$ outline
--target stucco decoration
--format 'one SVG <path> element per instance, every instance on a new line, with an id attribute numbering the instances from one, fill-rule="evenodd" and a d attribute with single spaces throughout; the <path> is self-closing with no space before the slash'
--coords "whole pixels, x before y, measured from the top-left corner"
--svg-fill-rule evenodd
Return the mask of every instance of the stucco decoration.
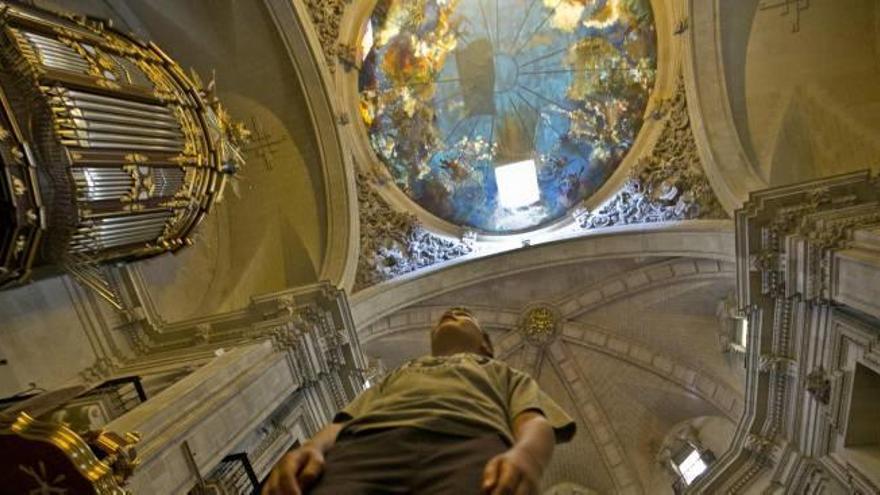
<path id="1" fill-rule="evenodd" d="M 396 211 L 381 197 L 371 184 L 375 180 L 366 174 L 358 173 L 357 180 L 360 226 L 360 252 L 354 288 L 355 292 L 367 287 L 421 268 L 462 256 L 471 252 L 473 248 L 470 242 L 442 238 L 431 233 L 419 222 L 415 215 Z"/>
<path id="2" fill-rule="evenodd" d="M 679 80 L 674 95 L 663 103 L 653 116 L 659 119 L 666 119 L 664 127 L 651 154 L 639 160 L 621 190 L 604 206 L 594 211 L 582 210 L 574 214 L 582 228 L 590 229 L 625 224 L 649 223 L 690 219 L 728 218 L 714 193 L 704 172 L 697 150 L 687 109 L 687 102 L 683 80 Z"/>
<path id="3" fill-rule="evenodd" d="M 337 57 L 345 55 L 345 49 L 337 43 L 340 30 L 340 24 L 346 8 L 351 0 L 305 0 L 305 4 L 316 31 L 327 63 L 327 67 L 330 72 L 335 72 Z"/>
<path id="4" fill-rule="evenodd" d="M 526 341 L 535 346 L 541 347 L 553 341 L 557 336 L 559 329 L 559 316 L 556 310 L 546 305 L 541 304 L 530 307 L 525 311 L 520 323 L 520 329 Z"/>

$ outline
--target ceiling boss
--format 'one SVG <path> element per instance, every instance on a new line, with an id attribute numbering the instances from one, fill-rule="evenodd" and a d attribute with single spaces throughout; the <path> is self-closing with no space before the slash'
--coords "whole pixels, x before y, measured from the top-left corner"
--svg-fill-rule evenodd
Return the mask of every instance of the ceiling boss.
<path id="1" fill-rule="evenodd" d="M 397 187 L 429 212 L 449 222 L 493 235 L 530 231 L 554 221 L 597 191 L 621 162 L 637 136 L 655 78 L 657 45 L 652 11 L 647 0 L 380 0 L 370 17 L 363 42 L 365 57 L 359 83 L 362 115 L 373 151 L 387 168 Z"/>

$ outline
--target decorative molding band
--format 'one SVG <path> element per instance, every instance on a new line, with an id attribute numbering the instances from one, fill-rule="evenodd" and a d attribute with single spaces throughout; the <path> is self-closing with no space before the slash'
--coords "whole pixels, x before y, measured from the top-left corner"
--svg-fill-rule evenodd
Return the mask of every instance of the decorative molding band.
<path id="1" fill-rule="evenodd" d="M 685 43 L 685 60 L 682 66 L 688 97 L 688 109 L 692 119 L 692 129 L 705 174 L 719 200 L 727 212 L 731 213 L 747 200 L 749 192 L 766 188 L 768 184 L 764 181 L 742 141 L 735 122 L 731 101 L 742 96 L 729 94 L 738 89 L 728 87 L 729 82 L 723 70 L 730 62 L 721 59 L 729 52 L 730 43 L 737 43 L 736 50 L 744 50 L 748 35 L 732 38 L 731 33 L 725 32 L 722 40 L 720 17 L 724 6 L 730 6 L 748 18 L 752 17 L 755 1 L 742 5 L 721 0 L 686 0 L 689 29 L 682 38 Z M 792 0 L 782 0 L 786 4 Z"/>
<path id="2" fill-rule="evenodd" d="M 696 259 L 690 258 L 655 263 L 605 279 L 585 289 L 583 288 L 557 302 L 565 318 L 571 319 L 614 301 L 632 296 L 637 293 L 681 283 L 693 281 L 733 278 L 735 273 L 733 264 L 711 259 Z"/>
<path id="3" fill-rule="evenodd" d="M 392 280 L 358 292 L 350 298 L 352 314 L 357 328 L 364 328 L 383 317 L 415 304 L 467 286 L 519 273 L 556 266 L 572 265 L 605 259 L 623 259 L 635 257 L 691 257 L 730 262 L 734 260 L 734 240 L 730 222 L 714 220 L 697 220 L 673 224 L 628 225 L 592 231 L 587 234 L 550 243 L 527 247 L 462 263 L 455 260 L 438 269 L 412 277 Z"/>
<path id="4" fill-rule="evenodd" d="M 394 210 L 381 196 L 372 185 L 373 180 L 367 174 L 359 173 L 357 177 L 357 185 L 360 208 L 360 252 L 354 290 L 359 291 L 365 288 L 416 270 L 463 256 L 472 252 L 472 243 L 442 238 L 428 231 L 420 222 L 415 215 Z"/>
<path id="5" fill-rule="evenodd" d="M 349 290 L 354 282 L 357 247 L 357 207 L 354 168 L 346 145 L 340 135 L 340 123 L 337 118 L 336 95 L 330 71 L 334 66 L 330 57 L 323 64 L 320 51 L 336 47 L 340 19 L 348 1 L 342 0 L 262 0 L 273 21 L 291 62 L 296 68 L 296 74 L 305 97 L 305 101 L 315 134 L 316 147 L 321 165 L 326 219 L 327 236 L 319 276 L 319 280 L 328 280 L 335 285 Z"/>
<path id="6" fill-rule="evenodd" d="M 589 433 L 610 475 L 619 494 L 640 494 L 644 492 L 639 480 L 638 474 L 630 463 L 627 453 L 615 431 L 607 414 L 602 407 L 592 388 L 588 379 L 569 349 L 558 341 L 550 345 L 549 352 L 554 357 L 548 360 L 558 375 L 567 378 L 563 384 L 574 403 L 578 405 L 578 414 L 582 419 L 581 423 L 587 425 Z"/>
<path id="7" fill-rule="evenodd" d="M 610 201 L 595 211 L 582 210 L 574 213 L 581 227 L 589 229 L 625 224 L 635 224 L 696 219 L 720 219 L 729 218 L 714 193 L 704 172 L 691 128 L 684 83 L 680 77 L 674 95 L 659 105 L 651 117 L 657 119 L 665 118 L 664 126 L 651 153 L 638 161 L 620 190 Z"/>

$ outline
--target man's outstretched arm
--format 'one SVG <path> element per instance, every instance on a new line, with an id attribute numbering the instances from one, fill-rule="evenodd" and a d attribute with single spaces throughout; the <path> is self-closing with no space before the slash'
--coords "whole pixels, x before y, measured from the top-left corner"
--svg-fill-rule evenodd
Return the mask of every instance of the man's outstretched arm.
<path id="1" fill-rule="evenodd" d="M 338 434 L 344 428 L 344 423 L 330 423 L 299 448 L 285 454 L 274 467 L 262 491 L 262 495 L 300 495 L 308 490 L 324 471 L 324 454 L 335 444 Z"/>
<path id="2" fill-rule="evenodd" d="M 514 419 L 513 430 L 515 442 L 510 449 L 490 460 L 484 471 L 482 487 L 483 493 L 489 495 L 530 495 L 537 492 L 541 477 L 552 456 L 555 443 L 553 429 L 543 415 L 536 411 L 529 410 L 520 414 Z"/>

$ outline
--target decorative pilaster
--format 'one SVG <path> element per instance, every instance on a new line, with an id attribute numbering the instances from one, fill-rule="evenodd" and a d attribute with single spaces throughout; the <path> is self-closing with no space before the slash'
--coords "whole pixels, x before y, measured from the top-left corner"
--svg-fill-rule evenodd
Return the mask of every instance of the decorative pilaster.
<path id="1" fill-rule="evenodd" d="M 880 181 L 864 171 L 797 185 L 788 186 L 751 193 L 750 200 L 736 214 L 737 272 L 738 310 L 748 315 L 746 417 L 742 420 L 730 450 L 722 456 L 714 469 L 692 489 L 699 493 L 732 493 L 782 490 L 787 493 L 824 493 L 840 491 L 829 488 L 834 483 L 852 493 L 876 493 L 880 486 L 865 474 L 872 469 L 849 450 L 851 425 L 877 416 L 880 412 L 869 411 L 856 418 L 852 404 L 861 399 L 852 381 L 857 372 L 880 374 L 880 367 L 870 359 L 880 339 L 880 328 L 869 306 L 855 307 L 842 294 L 870 294 L 876 290 L 876 258 L 860 254 L 880 250 L 880 243 L 871 235 L 880 225 Z M 844 253 L 860 261 L 859 268 L 847 272 L 841 268 Z M 816 488 L 810 491 L 802 491 L 808 485 Z"/>

